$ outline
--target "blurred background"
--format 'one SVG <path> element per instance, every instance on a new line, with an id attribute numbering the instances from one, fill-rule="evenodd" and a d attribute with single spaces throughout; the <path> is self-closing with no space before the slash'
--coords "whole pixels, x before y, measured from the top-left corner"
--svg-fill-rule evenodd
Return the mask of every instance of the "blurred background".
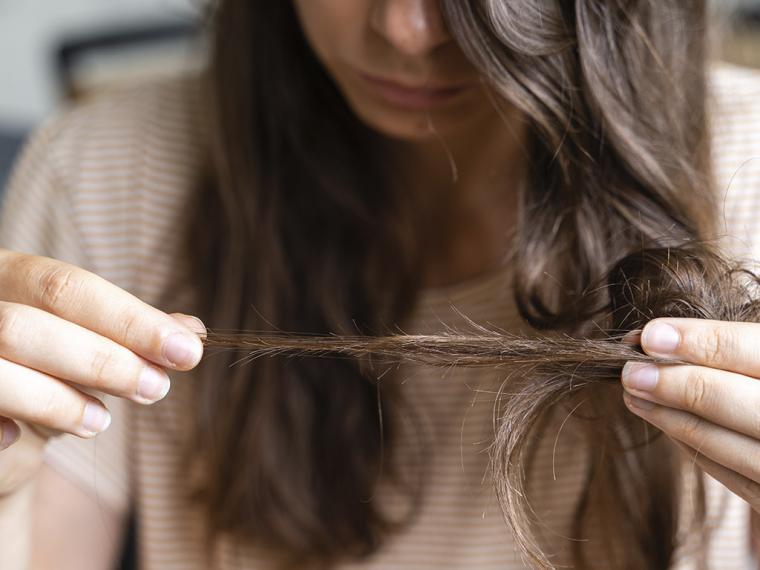
<path id="1" fill-rule="evenodd" d="M 0 0 L 0 193 L 4 186 L 13 160 L 31 129 L 62 103 L 81 97 L 99 86 L 127 81 L 153 74 L 177 73 L 185 69 L 202 67 L 204 60 L 204 48 L 200 33 L 208 0 Z M 717 56 L 728 61 L 760 68 L 760 0 L 710 0 L 715 32 L 715 49 Z"/>
<path id="2" fill-rule="evenodd" d="M 62 104 L 83 96 L 102 85 L 124 82 L 152 75 L 178 73 L 185 69 L 201 67 L 204 61 L 200 30 L 208 0 L 0 0 L 0 194 L 4 187 L 12 164 L 28 133 L 44 118 Z"/>

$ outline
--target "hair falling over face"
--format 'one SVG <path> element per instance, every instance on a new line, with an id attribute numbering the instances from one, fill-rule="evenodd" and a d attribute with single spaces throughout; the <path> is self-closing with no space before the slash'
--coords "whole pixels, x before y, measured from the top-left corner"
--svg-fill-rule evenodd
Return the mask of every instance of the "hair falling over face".
<path id="1" fill-rule="evenodd" d="M 677 546 L 679 480 L 684 470 L 666 437 L 647 438 L 641 422 L 624 408 L 618 379 L 623 361 L 645 358 L 620 337 L 658 315 L 756 321 L 755 278 L 732 266 L 705 244 L 715 238 L 716 202 L 710 169 L 705 66 L 705 2 L 698 0 L 439 0 L 449 34 L 483 80 L 526 118 L 528 159 L 516 226 L 513 292 L 516 306 L 527 323 L 545 336 L 527 339 L 485 330 L 434 337 L 345 337 L 404 323 L 418 298 L 423 254 L 407 195 L 389 179 L 387 141 L 357 118 L 306 40 L 290 1 L 222 0 L 216 3 L 208 91 L 212 113 L 208 173 L 201 182 L 186 241 L 191 281 L 200 293 L 196 314 L 210 327 L 207 346 L 221 349 L 199 369 L 192 432 L 186 450 L 187 463 L 202 475 L 189 493 L 203 510 L 211 539 L 222 535 L 278 553 L 284 567 L 327 567 L 373 554 L 408 521 L 391 520 L 371 497 L 380 471 L 393 480 L 399 412 L 413 406 L 391 382 L 382 384 L 383 424 L 377 422 L 378 384 L 366 365 L 367 359 L 404 359 L 427 365 L 515 366 L 527 372 L 504 389 L 497 406 L 498 428 L 491 450 L 495 489 L 516 542 L 534 567 L 551 568 L 551 561 L 536 541 L 536 526 L 524 491 L 530 479 L 530 433 L 550 410 L 565 405 L 588 420 L 587 445 L 595 452 L 568 533 L 582 539 L 591 524 L 602 530 L 606 555 L 589 557 L 584 540 L 573 540 L 575 568 L 668 570 Z M 422 494 L 416 477 L 397 486 L 414 500 Z M 247 366 L 232 366 L 240 357 L 236 348 L 246 351 Z M 305 334 L 256 334 L 271 329 Z M 256 331 L 234 336 L 221 331 Z"/>

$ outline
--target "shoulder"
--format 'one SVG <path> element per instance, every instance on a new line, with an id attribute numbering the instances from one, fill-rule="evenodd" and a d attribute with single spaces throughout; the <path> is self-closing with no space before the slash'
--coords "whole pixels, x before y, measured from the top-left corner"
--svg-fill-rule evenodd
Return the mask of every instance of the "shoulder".
<path id="1" fill-rule="evenodd" d="M 721 99 L 726 100 L 750 102 L 760 94 L 760 70 L 735 65 L 723 62 L 715 62 L 710 65 L 708 74 L 711 96 L 719 102 Z"/>
<path id="2" fill-rule="evenodd" d="M 144 283 L 145 275 L 154 273 L 154 266 L 160 264 L 170 273 L 176 258 L 188 203 L 195 189 L 206 154 L 206 110 L 199 76 L 177 76 L 103 91 L 65 110 L 44 124 L 32 145 L 37 147 L 57 193 L 62 193 L 91 270 L 121 286 L 151 300 L 151 287 Z"/>
<path id="3" fill-rule="evenodd" d="M 760 71 L 723 64 L 718 64 L 711 68 L 709 76 L 708 106 L 713 142 L 714 167 L 719 175 L 737 164 L 760 154 Z"/>
<path id="4" fill-rule="evenodd" d="M 711 148 L 713 169 L 719 200 L 719 236 L 730 250 L 739 257 L 760 260 L 760 71 L 723 64 L 718 64 L 711 69 L 709 77 L 709 111 L 712 140 Z"/>
<path id="5" fill-rule="evenodd" d="M 79 182 L 90 179 L 105 166 L 118 169 L 130 167 L 133 176 L 139 175 L 150 163 L 150 158 L 154 153 L 179 163 L 186 162 L 199 151 L 203 140 L 204 116 L 199 77 L 182 75 L 143 82 L 102 90 L 77 103 L 66 108 L 48 120 L 39 130 L 38 137 L 46 147 L 48 160 L 69 187 L 76 187 Z M 175 168 L 183 165 L 173 164 Z"/>
<path id="6" fill-rule="evenodd" d="M 715 166 L 719 169 L 725 166 L 724 162 L 732 163 L 737 160 L 745 160 L 760 153 L 760 70 L 739 67 L 726 64 L 715 64 L 709 71 L 708 107 L 713 141 L 713 150 L 716 161 Z"/>

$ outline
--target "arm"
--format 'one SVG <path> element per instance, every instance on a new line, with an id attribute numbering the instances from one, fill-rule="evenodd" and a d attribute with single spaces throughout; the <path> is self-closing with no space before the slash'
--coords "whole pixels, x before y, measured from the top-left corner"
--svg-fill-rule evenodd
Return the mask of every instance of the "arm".
<path id="1" fill-rule="evenodd" d="M 22 507 L 32 511 L 31 534 L 34 540 L 29 570 L 46 570 L 52 568 L 59 570 L 103 570 L 117 567 L 117 559 L 121 552 L 126 520 L 125 514 L 114 511 L 77 487 L 49 466 L 43 466 L 36 479 L 36 488 L 31 501 Z"/>
<path id="2" fill-rule="evenodd" d="M 110 502 L 96 496 L 97 490 L 65 470 L 72 465 L 81 472 L 90 466 L 85 453 L 68 455 L 53 468 L 43 465 L 43 451 L 47 437 L 60 432 L 90 439 L 108 426 L 106 407 L 109 401 L 96 399 L 103 393 L 117 397 L 110 400 L 112 411 L 126 400 L 147 405 L 162 398 L 169 386 L 163 367 L 187 371 L 196 364 L 202 350 L 197 332 L 100 277 L 81 268 L 90 266 L 70 201 L 77 188 L 69 182 L 74 177 L 62 175 L 76 170 L 78 165 L 69 163 L 72 134 L 66 135 L 65 125 L 57 121 L 36 134 L 15 169 L 0 218 L 0 431 L 22 425 L 22 437 L 5 450 L 0 444 L 0 565 L 3 569 L 50 568 L 109 568 L 119 551 L 126 510 L 126 491 Z M 166 339 L 184 339 L 195 362 L 183 362 L 173 357 Z M 107 443 L 113 428 L 97 440 L 108 452 L 116 447 Z M 45 450 L 48 461 L 51 449 L 60 449 L 59 440 Z M 80 442 L 68 436 L 71 450 Z"/>
<path id="3" fill-rule="evenodd" d="M 196 320 L 167 315 L 96 275 L 56 260 L 0 250 L 0 415 L 24 426 L 22 438 L 0 453 L 0 496 L 5 496 L 6 506 L 0 509 L 0 525 L 13 529 L 6 535 L 0 535 L 0 552 L 19 550 L 12 563 L 22 568 L 29 548 L 33 551 L 32 560 L 44 561 L 54 556 L 54 568 L 82 567 L 82 558 L 93 546 L 90 530 L 102 525 L 103 512 L 95 500 L 74 491 L 72 484 L 60 494 L 62 476 L 51 477 L 49 469 L 41 468 L 43 444 L 48 434 L 61 432 L 90 439 L 106 429 L 111 421 L 103 403 L 90 393 L 94 390 L 147 406 L 165 397 L 170 383 L 163 367 L 188 371 L 196 366 L 203 352 Z M 87 560 L 94 564 L 114 555 L 113 545 Z M 36 479 L 37 493 L 35 502 L 30 504 L 28 485 Z M 111 531 L 115 531 L 112 516 L 107 516 Z M 96 533 L 109 533 L 108 524 L 103 530 Z M 39 521 L 31 515 L 41 514 Z"/>
<path id="4" fill-rule="evenodd" d="M 0 546 L 4 570 L 51 569 L 102 570 L 113 567 L 120 552 L 125 516 L 98 502 L 51 468 L 41 463 L 44 441 L 27 428 L 23 428 L 23 433 L 19 442 L 0 456 L 0 472 L 6 492 L 0 500 Z"/>
<path id="5" fill-rule="evenodd" d="M 0 455 L 0 471 L 6 493 L 0 501 L 0 548 L 4 570 L 59 569 L 101 570 L 114 567 L 120 544 L 119 538 L 122 534 L 123 518 L 107 507 L 100 505 L 89 496 L 52 469 L 41 463 L 44 440 L 27 428 L 23 428 L 20 441 Z"/>
<path id="6" fill-rule="evenodd" d="M 33 478 L 14 493 L 0 498 L 0 536 L 4 537 L 0 542 L 0 548 L 2 552 L 4 569 L 9 570 L 26 570 L 29 566 L 29 560 L 31 529 L 31 517 L 33 497 L 35 489 L 35 482 Z"/>

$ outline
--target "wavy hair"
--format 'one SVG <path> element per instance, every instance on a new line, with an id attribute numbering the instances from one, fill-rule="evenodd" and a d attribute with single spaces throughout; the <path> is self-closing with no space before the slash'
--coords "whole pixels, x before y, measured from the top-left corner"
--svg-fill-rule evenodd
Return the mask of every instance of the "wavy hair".
<path id="1" fill-rule="evenodd" d="M 530 161 L 518 219 L 514 292 L 521 313 L 533 327 L 578 337 L 592 333 L 610 301 L 596 285 L 628 254 L 646 248 L 676 247 L 712 237 L 714 213 L 705 109 L 704 2 L 676 0 L 440 0 L 449 31 L 498 97 L 516 106 L 527 118 Z M 388 180 L 386 142 L 355 117 L 304 39 L 291 1 L 219 0 L 214 13 L 208 102 L 213 113 L 210 168 L 198 194 L 188 243 L 200 314 L 212 329 L 296 331 L 313 334 L 379 333 L 405 320 L 418 297 L 422 248 L 410 220 L 411 204 Z M 226 352 L 204 362 L 198 382 L 194 437 L 188 446 L 188 458 L 202 473 L 193 497 L 205 508 L 211 537 L 226 535 L 276 552 L 284 565 L 326 566 L 371 554 L 412 516 L 425 473 L 403 474 L 394 469 L 394 439 L 399 423 L 414 417 L 413 408 L 389 382 L 382 385 L 382 422 L 378 421 L 380 388 L 361 360 L 273 357 L 230 368 L 235 355 Z M 674 456 L 665 439 L 623 454 L 640 429 L 620 408 L 620 387 L 592 383 L 584 388 L 584 397 L 606 412 L 588 434 L 594 463 L 573 524 L 579 537 L 590 520 L 615 520 L 603 528 L 611 546 L 600 567 L 666 569 L 675 549 L 677 464 L 657 459 Z M 412 499 L 409 516 L 392 520 L 370 501 L 380 471 Z M 512 527 L 534 564 L 551 566 L 533 541 L 529 521 L 517 505 Z M 583 568 L 594 566 L 579 542 L 574 556 Z M 507 486 L 498 493 L 509 511 L 515 504 Z"/>

